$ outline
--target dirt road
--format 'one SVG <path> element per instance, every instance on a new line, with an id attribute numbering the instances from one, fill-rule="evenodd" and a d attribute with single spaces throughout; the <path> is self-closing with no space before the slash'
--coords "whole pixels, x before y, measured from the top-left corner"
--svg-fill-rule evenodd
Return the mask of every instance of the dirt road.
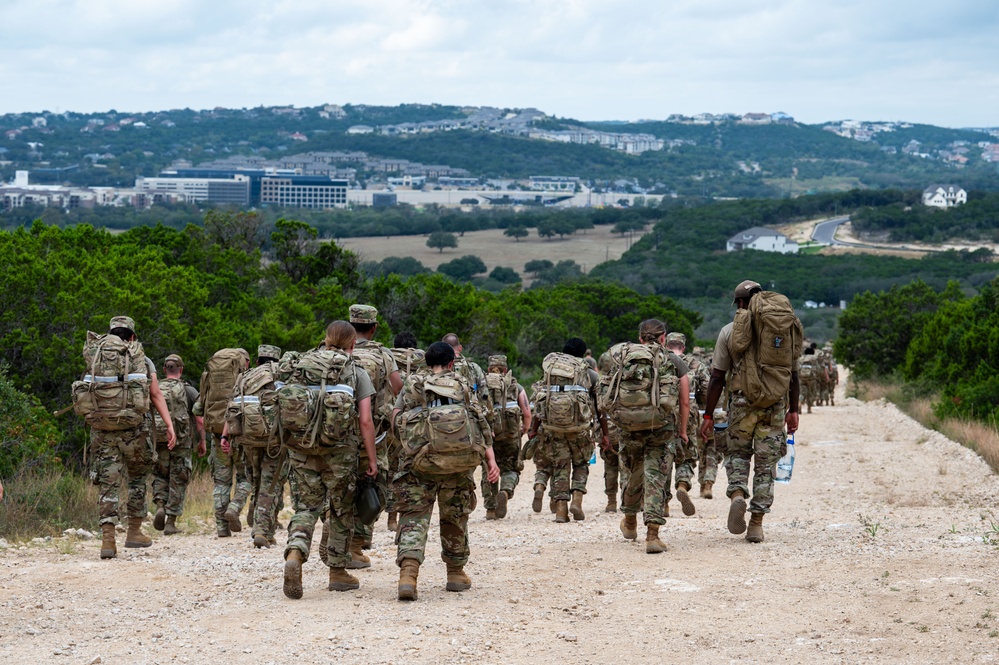
<path id="1" fill-rule="evenodd" d="M 445 573 L 434 528 L 416 603 L 397 602 L 394 548 L 383 525 L 376 537 L 372 568 L 361 572 L 362 589 L 345 593 L 326 592 L 326 571 L 316 556 L 305 565 L 305 598 L 294 602 L 281 595 L 281 550 L 254 550 L 246 536 L 222 540 L 206 535 L 156 536 L 153 548 L 120 551 L 118 560 L 99 561 L 97 540 L 80 543 L 73 554 L 63 545 L 39 545 L 0 551 L 0 663 L 527 663 L 764 662 L 831 663 L 868 661 L 986 663 L 999 661 L 999 545 L 999 480 L 976 455 L 900 414 L 892 405 L 845 400 L 841 393 L 836 404 L 803 416 L 793 483 L 778 487 L 773 513 L 766 519 L 766 541 L 755 546 L 725 530 L 726 499 L 696 499 L 696 517 L 671 517 L 663 531 L 669 553 L 645 555 L 643 543 L 624 542 L 618 530 L 619 514 L 604 514 L 600 465 L 591 472 L 585 521 L 556 526 L 547 511 L 537 516 L 530 509 L 530 476 L 526 474 L 506 520 L 486 523 L 481 506 L 471 518 L 473 589 L 461 594 L 444 592 Z"/>

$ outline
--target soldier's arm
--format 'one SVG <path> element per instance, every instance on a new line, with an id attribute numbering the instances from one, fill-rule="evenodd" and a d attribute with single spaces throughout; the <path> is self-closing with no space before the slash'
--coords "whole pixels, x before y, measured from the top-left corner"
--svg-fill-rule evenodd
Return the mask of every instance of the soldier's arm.
<path id="1" fill-rule="evenodd" d="M 524 434 L 530 431 L 532 419 L 529 402 L 528 401 L 525 390 L 521 388 L 518 394 L 518 404 L 521 410 L 523 421 L 521 433 Z"/>
<path id="2" fill-rule="evenodd" d="M 689 390 L 689 375 L 684 375 L 680 380 L 679 418 L 678 431 L 678 435 L 684 442 L 688 442 L 687 429 L 690 409 Z"/>
<path id="3" fill-rule="evenodd" d="M 150 399 L 167 427 L 167 437 L 168 449 L 172 450 L 176 444 L 176 436 L 170 414 L 164 397 L 160 389 L 157 377 L 155 373 L 151 374 L 150 389 Z"/>
<path id="4" fill-rule="evenodd" d="M 798 371 L 792 371 L 789 389 L 789 403 L 785 421 L 789 434 L 793 433 L 798 429 L 798 425 L 799 387 L 800 389 Z"/>
<path id="5" fill-rule="evenodd" d="M 365 474 L 369 477 L 375 477 L 378 472 L 375 444 L 375 429 L 372 415 L 371 400 L 370 395 L 358 401 L 357 405 L 358 409 L 360 430 L 364 447 L 367 454 L 368 462 L 368 468 Z"/>
<path id="6" fill-rule="evenodd" d="M 388 378 L 393 395 L 397 396 L 403 388 L 403 382 L 399 370 L 395 370 L 390 373 Z"/>
<path id="7" fill-rule="evenodd" d="M 707 398 L 705 406 L 705 413 L 701 428 L 701 436 L 706 440 L 710 438 L 713 434 L 713 414 L 717 404 L 725 385 L 725 372 L 717 368 L 713 368 L 707 391 Z"/>
<path id="8" fill-rule="evenodd" d="M 495 456 L 492 446 L 486 447 L 485 455 L 487 466 L 487 478 L 490 483 L 498 482 L 500 477 L 500 471 L 496 463 Z"/>

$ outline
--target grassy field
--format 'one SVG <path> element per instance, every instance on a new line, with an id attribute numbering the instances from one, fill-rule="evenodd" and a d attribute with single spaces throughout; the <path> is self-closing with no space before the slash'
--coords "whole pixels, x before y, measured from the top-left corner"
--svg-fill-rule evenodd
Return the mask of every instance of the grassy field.
<path id="1" fill-rule="evenodd" d="M 613 234 L 610 226 L 599 226 L 584 233 L 578 233 L 561 240 L 557 238 L 549 240 L 539 238 L 533 228 L 530 236 L 518 242 L 503 235 L 503 229 L 493 229 L 466 233 L 458 239 L 458 247 L 441 252 L 426 246 L 427 236 L 366 237 L 340 239 L 339 245 L 358 254 L 362 261 L 380 261 L 390 256 L 413 257 L 431 269 L 436 269 L 440 264 L 465 255 L 475 255 L 482 259 L 490 271 L 497 266 L 509 267 L 523 274 L 525 262 L 537 259 L 546 259 L 556 263 L 561 260 L 574 260 L 586 273 L 601 262 L 619 258 L 635 239 L 642 237 L 640 232 L 633 236 Z"/>

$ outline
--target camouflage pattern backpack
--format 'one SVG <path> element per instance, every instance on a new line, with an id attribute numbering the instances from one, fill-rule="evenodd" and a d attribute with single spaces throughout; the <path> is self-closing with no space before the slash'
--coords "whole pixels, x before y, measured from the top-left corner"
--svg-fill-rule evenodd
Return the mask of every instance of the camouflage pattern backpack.
<path id="1" fill-rule="evenodd" d="M 249 355 L 243 348 L 227 348 L 217 351 L 208 361 L 200 379 L 199 398 L 200 409 L 196 408 L 195 412 L 203 415 L 206 430 L 216 435 L 221 435 L 224 427 L 227 407 L 239 375 L 247 369 Z"/>
<path id="2" fill-rule="evenodd" d="M 189 411 L 191 407 L 189 403 L 185 384 L 182 379 L 166 378 L 159 381 L 159 387 L 165 399 L 167 407 L 171 417 L 176 437 L 176 445 L 180 447 L 186 446 L 191 440 L 191 417 Z M 154 410 L 155 442 L 160 443 L 167 443 L 167 428 L 159 413 Z"/>
<path id="3" fill-rule="evenodd" d="M 481 465 L 485 456 L 485 439 L 483 433 L 488 427 L 480 410 L 473 407 L 470 389 L 461 377 L 452 372 L 439 373 L 423 372 L 415 375 L 409 383 L 407 400 L 417 405 L 403 412 L 400 422 L 400 432 L 404 455 L 412 459 L 411 470 L 424 475 L 439 476 L 468 473 Z"/>
<path id="4" fill-rule="evenodd" d="M 390 350 L 394 357 L 399 368 L 400 374 L 403 380 L 415 372 L 426 367 L 425 356 L 425 351 L 414 348 L 392 348 Z"/>
<path id="5" fill-rule="evenodd" d="M 389 379 L 392 368 L 390 360 L 391 352 L 378 342 L 358 339 L 352 354 L 354 362 L 367 371 L 376 392 L 372 402 L 373 406 L 372 414 L 377 428 L 382 423 L 387 423 L 391 417 L 395 400 Z"/>
<path id="6" fill-rule="evenodd" d="M 623 431 L 634 432 L 655 430 L 672 423 L 679 404 L 679 377 L 666 349 L 658 344 L 650 344 L 625 342 L 616 345 L 609 350 L 614 364 L 612 371 L 602 378 L 598 398 L 600 409 Z"/>
<path id="7" fill-rule="evenodd" d="M 734 321 L 730 343 L 730 351 L 735 356 L 742 356 L 735 380 L 752 407 L 765 408 L 777 403 L 787 395 L 795 363 L 802 353 L 803 328 L 788 299 L 780 293 L 762 291 L 754 295 L 750 301 L 748 309 L 737 310 Z"/>
<path id="8" fill-rule="evenodd" d="M 124 342 L 117 335 L 88 332 L 83 349 L 83 355 L 87 369 L 82 379 L 73 383 L 71 388 L 75 414 L 84 417 L 86 423 L 94 429 L 112 431 L 130 429 L 140 425 L 150 406 L 149 389 L 150 381 L 142 345 L 138 341 Z"/>
<path id="9" fill-rule="evenodd" d="M 564 353 L 554 352 L 548 354 L 542 361 L 543 377 L 536 385 L 534 400 L 539 418 L 546 431 L 557 433 L 580 433 L 589 430 L 593 417 L 590 395 L 591 385 L 588 365 L 584 360 Z"/>
<path id="10" fill-rule="evenodd" d="M 226 411 L 226 419 L 229 434 L 239 438 L 240 445 L 253 448 L 265 447 L 276 444 L 277 390 L 284 384 L 276 379 L 278 371 L 278 362 L 269 362 L 253 368 L 242 374 L 238 378 Z"/>
<path id="11" fill-rule="evenodd" d="M 321 446 L 341 443 L 359 431 L 355 394 L 355 365 L 350 355 L 340 350 L 320 348 L 306 353 L 287 352 L 278 363 L 277 380 L 285 383 L 276 390 L 277 406 L 277 424 L 282 445 L 290 449 L 310 454 L 317 454 Z"/>
<path id="12" fill-rule="evenodd" d="M 493 406 L 490 421 L 494 437 L 506 439 L 514 437 L 520 438 L 523 420 L 519 402 L 520 387 L 510 371 L 501 374 L 493 372 L 486 374 L 486 384 L 490 397 L 490 401 Z"/>

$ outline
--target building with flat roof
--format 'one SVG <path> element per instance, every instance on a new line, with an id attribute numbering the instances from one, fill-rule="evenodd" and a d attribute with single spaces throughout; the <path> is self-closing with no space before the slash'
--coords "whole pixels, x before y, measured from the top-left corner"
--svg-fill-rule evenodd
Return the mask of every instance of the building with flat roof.
<path id="1" fill-rule="evenodd" d="M 250 178 L 245 175 L 234 175 L 230 177 L 211 178 L 207 177 L 141 177 L 136 179 L 135 188 L 153 202 L 160 202 L 164 200 L 180 200 L 187 203 L 206 202 L 243 206 L 250 205 Z"/>
<path id="2" fill-rule="evenodd" d="M 266 176 L 261 179 L 260 204 L 284 207 L 297 207 L 315 209 L 325 209 L 347 207 L 347 190 L 350 183 L 346 180 L 336 180 L 321 176 Z"/>

